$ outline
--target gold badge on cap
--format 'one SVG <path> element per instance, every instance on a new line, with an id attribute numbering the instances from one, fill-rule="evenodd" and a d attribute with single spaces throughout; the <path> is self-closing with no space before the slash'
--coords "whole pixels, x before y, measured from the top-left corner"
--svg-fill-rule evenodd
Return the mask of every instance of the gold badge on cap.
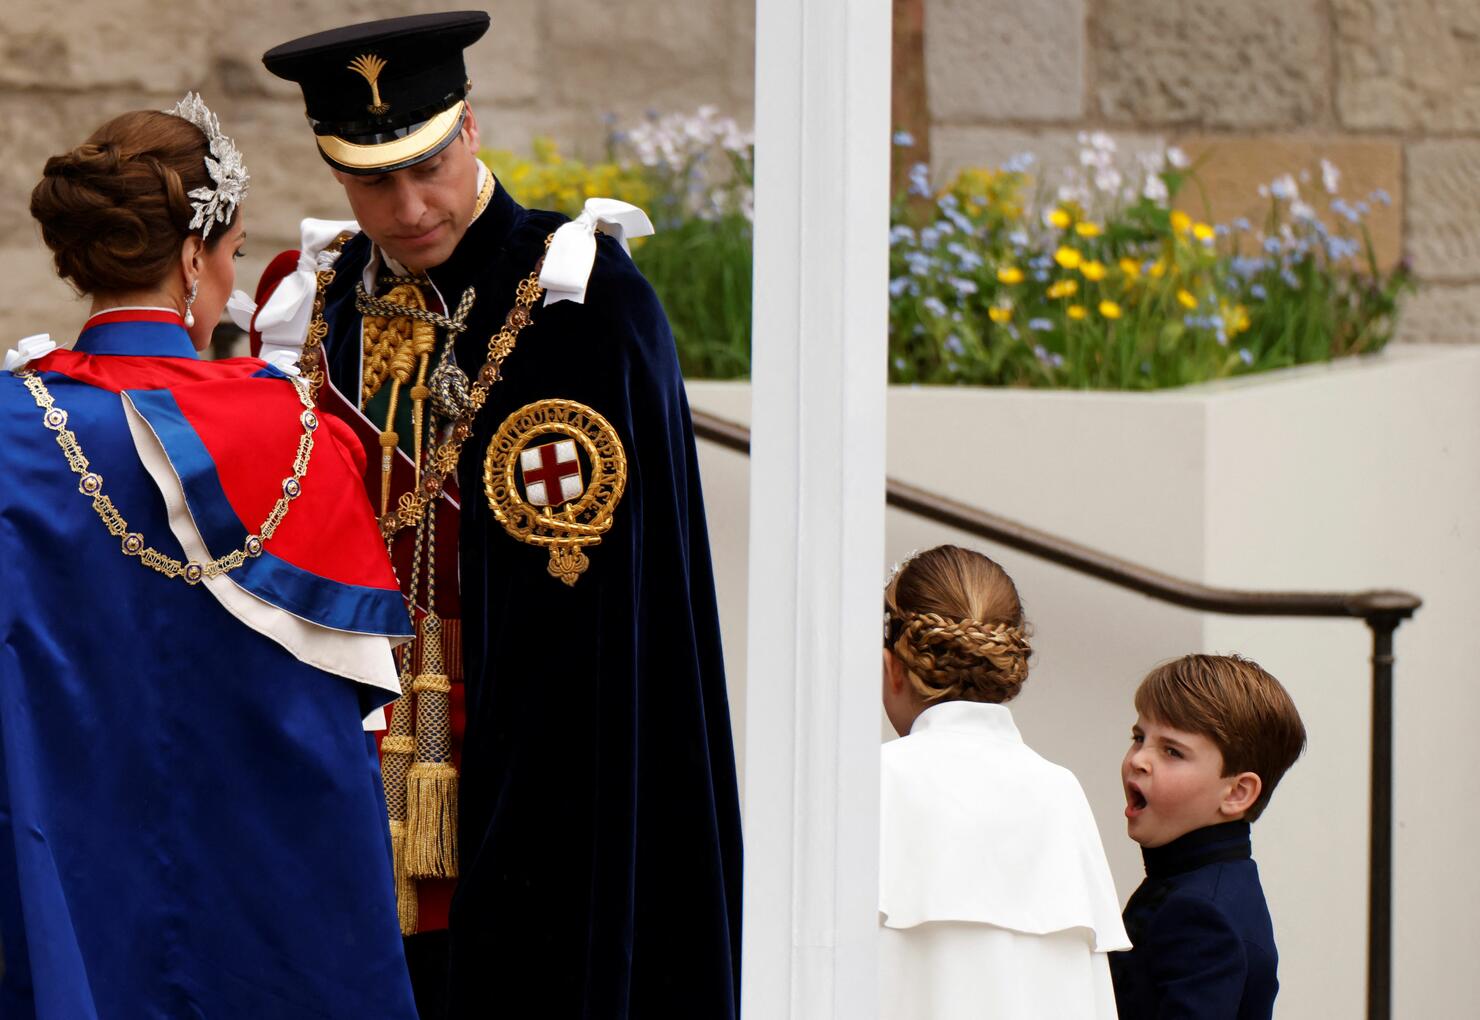
<path id="1" fill-rule="evenodd" d="M 347 68 L 360 75 L 369 83 L 371 90 L 371 102 L 366 109 L 373 115 L 380 116 L 389 111 L 390 105 L 382 102 L 378 89 L 378 78 L 387 62 L 375 54 L 363 54 L 353 59 Z"/>
<path id="2" fill-rule="evenodd" d="M 516 540 L 549 549 L 548 573 L 572 586 L 590 565 L 583 548 L 596 545 L 611 527 L 614 511 L 624 491 L 627 475 L 626 456 L 615 428 L 601 415 L 586 405 L 569 400 L 551 399 L 530 403 L 511 414 L 497 430 L 486 451 L 484 476 L 485 494 L 496 519 Z M 589 481 L 583 475 L 581 453 L 590 467 Z"/>

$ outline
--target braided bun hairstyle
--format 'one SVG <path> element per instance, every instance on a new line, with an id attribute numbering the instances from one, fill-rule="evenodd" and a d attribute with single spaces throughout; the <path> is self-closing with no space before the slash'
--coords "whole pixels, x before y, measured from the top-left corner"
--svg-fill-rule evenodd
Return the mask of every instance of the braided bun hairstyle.
<path id="1" fill-rule="evenodd" d="M 1015 584 L 997 563 L 978 553 L 948 544 L 916 554 L 898 570 L 885 589 L 887 643 L 906 665 L 913 689 L 927 705 L 950 699 L 1003 704 L 1017 696 L 1027 678 L 1030 653 L 1029 633 Z"/>
<path id="2" fill-rule="evenodd" d="M 187 195 L 193 189 L 214 187 L 204 162 L 209 153 L 207 137 L 199 128 L 179 116 L 147 110 L 126 113 L 100 126 L 82 145 L 47 160 L 41 180 L 32 191 L 30 209 L 53 256 L 57 272 L 84 294 L 119 294 L 157 288 L 178 261 L 185 237 L 202 232 L 188 226 L 195 213 Z M 210 250 L 228 231 L 218 230 L 205 240 Z"/>

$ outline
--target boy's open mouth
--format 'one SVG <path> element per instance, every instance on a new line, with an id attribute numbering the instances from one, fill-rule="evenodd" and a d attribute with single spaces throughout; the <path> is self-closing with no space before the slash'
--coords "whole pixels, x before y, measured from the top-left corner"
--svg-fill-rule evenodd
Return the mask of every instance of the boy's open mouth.
<path id="1" fill-rule="evenodd" d="M 1127 805 L 1125 811 L 1126 818 L 1134 817 L 1143 811 L 1147 805 L 1147 799 L 1134 784 L 1126 784 Z"/>

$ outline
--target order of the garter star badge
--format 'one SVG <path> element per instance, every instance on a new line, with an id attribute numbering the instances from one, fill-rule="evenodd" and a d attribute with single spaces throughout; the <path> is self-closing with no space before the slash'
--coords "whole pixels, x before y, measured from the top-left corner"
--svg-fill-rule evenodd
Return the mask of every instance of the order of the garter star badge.
<path id="1" fill-rule="evenodd" d="M 530 403 L 509 415 L 496 432 L 487 449 L 484 468 L 485 493 L 495 517 L 514 539 L 549 549 L 550 561 L 546 570 L 553 576 L 572 586 L 590 564 L 583 548 L 596 545 L 612 525 L 613 515 L 625 487 L 627 468 L 625 454 L 616 430 L 600 413 L 575 401 L 552 399 Z M 589 474 L 583 472 L 583 457 Z"/>

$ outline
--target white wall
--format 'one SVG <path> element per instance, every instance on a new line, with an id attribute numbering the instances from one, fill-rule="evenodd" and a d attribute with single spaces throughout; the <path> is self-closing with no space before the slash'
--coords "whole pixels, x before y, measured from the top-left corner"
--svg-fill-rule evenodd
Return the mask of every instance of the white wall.
<path id="1" fill-rule="evenodd" d="M 890 475 L 1150 566 L 1209 583 L 1272 589 L 1410 588 L 1426 599 L 1424 609 L 1396 632 L 1394 1016 L 1453 1016 L 1479 998 L 1480 878 L 1468 861 L 1480 827 L 1470 808 L 1480 793 L 1480 689 L 1474 663 L 1480 662 L 1480 350 L 1391 348 L 1379 363 L 1298 369 L 1260 380 L 1148 395 L 897 389 L 890 394 L 888 463 Z M 1281 948 L 1281 1019 L 1361 1016 L 1365 994 L 1365 957 L 1370 636 L 1361 621 L 1239 619 L 1169 608 L 1013 552 L 976 543 L 1015 576 L 1035 631 L 1033 673 L 1014 709 L 1027 741 L 1044 755 L 1075 770 L 1092 802 L 1122 898 L 1141 880 L 1139 850 L 1125 836 L 1118 768 L 1133 717 L 1131 694 L 1147 667 L 1188 650 L 1239 651 L 1258 659 L 1290 688 L 1310 732 L 1310 750 L 1285 779 L 1255 833 L 1255 845 Z M 747 483 L 744 458 L 704 445 L 702 455 L 737 725 L 764 725 L 742 717 Z M 965 537 L 891 510 L 880 587 L 889 565 L 912 550 Z M 743 385 L 702 383 L 689 387 L 694 405 L 743 422 L 749 401 Z"/>

